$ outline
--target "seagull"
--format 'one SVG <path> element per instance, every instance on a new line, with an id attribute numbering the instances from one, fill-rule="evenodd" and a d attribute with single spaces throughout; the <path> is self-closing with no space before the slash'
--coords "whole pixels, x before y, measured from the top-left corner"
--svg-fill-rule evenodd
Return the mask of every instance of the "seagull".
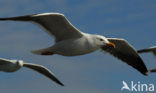
<path id="1" fill-rule="evenodd" d="M 156 46 L 154 46 L 149 48 L 143 49 L 138 50 L 138 53 L 141 53 L 152 52 L 155 57 L 156 55 Z"/>
<path id="2" fill-rule="evenodd" d="M 38 72 L 44 75 L 49 78 L 53 81 L 62 86 L 64 86 L 64 84 L 59 81 L 51 71 L 44 67 L 45 66 L 30 63 L 26 63 L 22 61 L 24 60 L 12 60 L 1 58 L 0 59 L 0 71 L 7 72 L 14 72 L 18 70 L 22 67 L 26 67 Z"/>
<path id="3" fill-rule="evenodd" d="M 94 34 L 90 34 L 79 31 L 76 27 L 73 26 L 63 14 L 57 13 L 42 13 L 40 14 L 36 14 L 21 16 L 4 18 L 0 18 L 0 21 L 4 21 L 8 20 L 13 21 L 21 21 L 30 22 L 34 23 L 38 25 L 51 35 L 55 40 L 55 44 L 47 48 L 40 49 L 32 51 L 32 53 L 40 55 L 52 55 L 57 54 L 65 56 L 75 56 L 87 54 L 95 51 L 100 49 L 109 53 L 126 63 L 136 69 L 144 75 L 147 75 L 148 72 L 146 67 L 144 63 L 140 57 L 137 52 L 126 40 L 119 38 L 107 38 L 103 36 Z"/>

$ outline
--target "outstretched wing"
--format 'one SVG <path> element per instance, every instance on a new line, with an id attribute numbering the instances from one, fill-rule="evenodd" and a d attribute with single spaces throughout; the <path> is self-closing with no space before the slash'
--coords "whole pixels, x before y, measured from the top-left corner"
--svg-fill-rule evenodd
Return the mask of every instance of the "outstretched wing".
<path id="1" fill-rule="evenodd" d="M 0 58 L 0 65 L 5 65 L 11 63 L 11 61 L 3 58 Z"/>
<path id="2" fill-rule="evenodd" d="M 44 28 L 46 32 L 47 32 L 51 35 L 55 37 L 55 40 L 56 42 L 61 41 L 67 39 L 75 38 L 79 38 L 79 37 L 83 36 L 81 32 L 72 25 L 63 14 L 55 13 L 43 13 L 41 14 L 28 15 L 24 16 L 13 17 L 5 18 L 0 18 L 0 20 L 4 21 L 6 20 L 21 21 L 29 21 L 34 22 L 38 24 L 43 28 Z"/>
<path id="3" fill-rule="evenodd" d="M 52 72 L 43 66 L 35 64 L 25 63 L 22 65 L 25 67 L 27 67 L 40 73 L 44 75 L 52 80 L 62 86 L 64 86 L 64 84 L 59 81 Z"/>
<path id="4" fill-rule="evenodd" d="M 140 72 L 145 75 L 147 75 L 148 70 L 147 69 L 144 63 L 136 51 L 127 41 L 123 39 L 113 38 L 107 38 L 108 40 L 109 41 L 115 44 L 116 46 L 115 48 L 106 46 L 102 47 L 103 50 L 108 52 L 119 59 L 131 66 L 136 69 Z"/>
<path id="5" fill-rule="evenodd" d="M 142 53 L 151 52 L 155 55 L 153 56 L 156 56 L 156 46 L 154 46 L 149 48 L 143 49 L 138 50 L 138 53 Z"/>

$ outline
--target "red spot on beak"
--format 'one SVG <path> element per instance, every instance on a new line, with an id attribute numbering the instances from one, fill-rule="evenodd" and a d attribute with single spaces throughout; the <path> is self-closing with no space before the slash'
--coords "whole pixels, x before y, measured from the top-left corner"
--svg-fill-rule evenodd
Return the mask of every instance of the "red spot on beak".
<path id="1" fill-rule="evenodd" d="M 110 42 L 106 44 L 109 46 L 115 48 L 116 47 L 114 43 Z"/>

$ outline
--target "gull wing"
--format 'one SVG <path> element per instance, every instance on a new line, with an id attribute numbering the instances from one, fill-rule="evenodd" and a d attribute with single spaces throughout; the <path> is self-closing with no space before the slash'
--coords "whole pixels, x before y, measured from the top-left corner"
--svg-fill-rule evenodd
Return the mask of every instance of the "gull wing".
<path id="1" fill-rule="evenodd" d="M 11 61 L 3 58 L 0 58 L 0 65 L 5 65 L 11 63 Z"/>
<path id="2" fill-rule="evenodd" d="M 102 47 L 103 50 L 108 52 L 112 55 L 116 57 L 129 65 L 136 69 L 140 72 L 145 75 L 147 75 L 148 70 L 147 69 L 144 63 L 136 51 L 127 41 L 123 39 L 113 38 L 107 38 L 108 40 L 109 41 L 115 44 L 117 46 L 114 48 L 106 46 Z"/>
<path id="3" fill-rule="evenodd" d="M 151 52 L 155 55 L 153 56 L 156 56 L 156 46 L 154 46 L 149 48 L 143 49 L 138 50 L 138 53 L 142 53 Z"/>
<path id="4" fill-rule="evenodd" d="M 68 39 L 74 38 L 78 38 L 83 36 L 82 33 L 83 32 L 81 32 L 73 26 L 63 14 L 57 13 L 44 13 L 40 14 L 29 15 L 23 16 L 14 17 L 4 18 L 0 18 L 0 21 L 10 20 L 15 21 L 30 21 L 36 23 L 41 26 L 41 27 L 45 29 L 45 31 L 49 33 L 50 35 L 54 36 L 56 42 L 57 42 Z"/>
<path id="5" fill-rule="evenodd" d="M 150 72 L 156 72 L 156 69 L 151 69 Z"/>
<path id="6" fill-rule="evenodd" d="M 53 81 L 57 83 L 62 86 L 64 86 L 64 84 L 59 81 L 52 72 L 43 66 L 42 65 L 32 64 L 28 63 L 24 63 L 23 66 L 26 67 L 27 67 L 40 73 L 51 79 Z"/>

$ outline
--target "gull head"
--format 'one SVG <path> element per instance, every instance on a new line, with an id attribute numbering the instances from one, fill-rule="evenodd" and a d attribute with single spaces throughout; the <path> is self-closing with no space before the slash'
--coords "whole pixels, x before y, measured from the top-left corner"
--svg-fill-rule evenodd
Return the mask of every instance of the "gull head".
<path id="1" fill-rule="evenodd" d="M 23 60 L 17 60 L 16 63 L 18 66 L 22 67 L 23 65 Z"/>
<path id="2" fill-rule="evenodd" d="M 108 41 L 107 38 L 106 38 L 103 36 L 99 35 L 95 35 L 95 41 L 96 45 L 100 46 L 101 47 L 105 46 L 115 48 L 115 44 L 111 42 Z"/>

